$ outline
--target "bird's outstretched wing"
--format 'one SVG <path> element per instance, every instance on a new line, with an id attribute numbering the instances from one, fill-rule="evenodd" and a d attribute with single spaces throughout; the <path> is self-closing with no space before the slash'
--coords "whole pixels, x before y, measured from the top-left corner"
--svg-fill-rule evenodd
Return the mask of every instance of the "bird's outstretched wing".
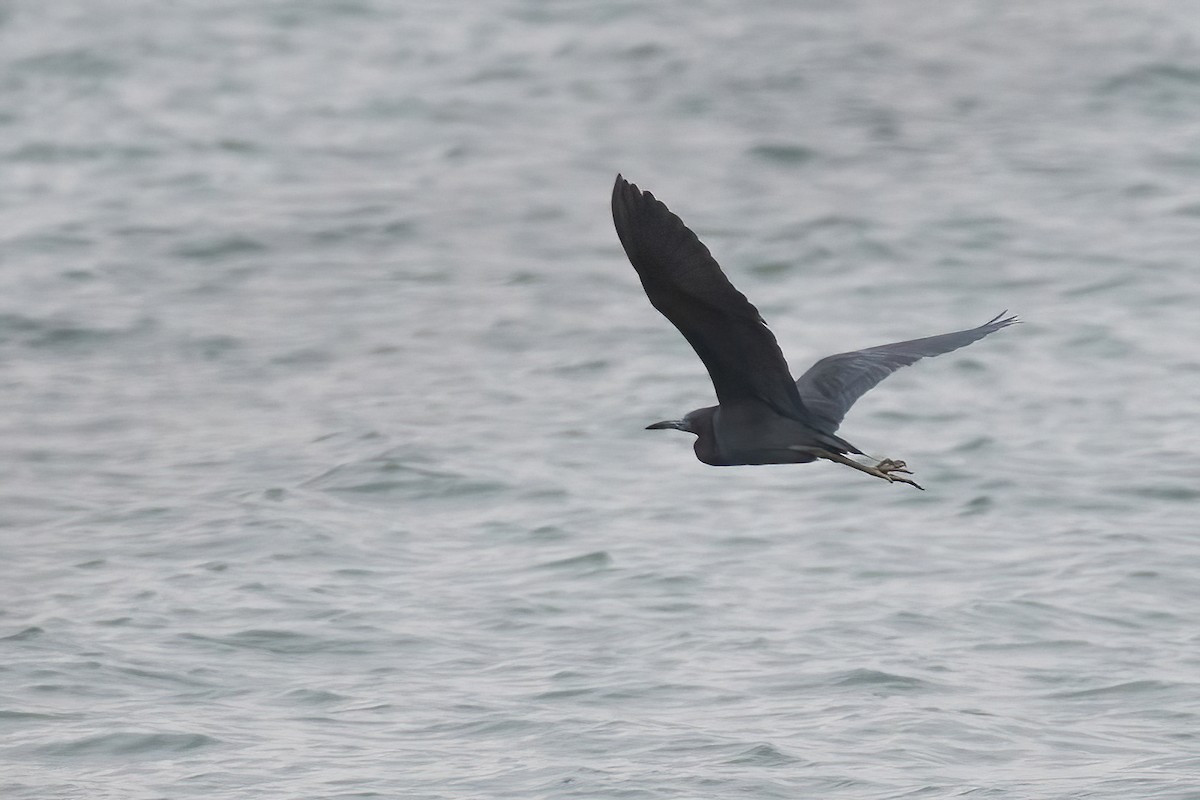
<path id="1" fill-rule="evenodd" d="M 1003 312 L 992 320 L 975 328 L 828 356 L 818 361 L 796 381 L 797 388 L 808 411 L 824 432 L 831 433 L 837 430 L 844 416 L 857 399 L 899 368 L 910 365 L 923 358 L 947 353 L 970 344 L 1002 328 L 1019 321 L 1015 316 L 1004 318 Z"/>
<path id="2" fill-rule="evenodd" d="M 808 416 L 777 341 L 754 306 L 731 284 L 704 244 L 661 201 L 618 175 L 613 189 L 612 208 L 616 231 L 652 305 L 678 328 L 705 364 L 721 405 L 751 399 L 763 402 L 781 415 L 806 422 Z"/>

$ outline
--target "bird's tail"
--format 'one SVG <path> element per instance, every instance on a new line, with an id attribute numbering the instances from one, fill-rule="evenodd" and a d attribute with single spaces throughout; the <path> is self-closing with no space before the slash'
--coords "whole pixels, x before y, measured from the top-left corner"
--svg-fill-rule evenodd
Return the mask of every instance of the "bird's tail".
<path id="1" fill-rule="evenodd" d="M 840 453 L 848 453 L 858 455 L 865 455 L 862 451 L 847 441 L 833 434 L 827 433 L 818 433 L 817 437 L 826 447 Z"/>

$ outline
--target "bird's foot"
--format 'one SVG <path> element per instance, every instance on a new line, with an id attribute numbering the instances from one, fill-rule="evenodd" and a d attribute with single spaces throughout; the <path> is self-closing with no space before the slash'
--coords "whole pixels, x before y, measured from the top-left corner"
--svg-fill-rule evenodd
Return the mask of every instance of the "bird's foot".
<path id="1" fill-rule="evenodd" d="M 906 462 L 899 460 L 895 460 L 888 458 L 884 458 L 873 468 L 880 477 L 890 482 L 899 482 L 907 484 L 924 491 L 923 487 L 913 480 L 894 473 L 903 473 L 909 475 L 914 474 L 906 468 Z"/>
<path id="2" fill-rule="evenodd" d="M 924 491 L 922 487 L 913 480 L 896 473 L 912 474 L 906 467 L 906 463 L 902 461 L 883 458 L 874 466 L 861 463 L 835 451 L 816 448 L 804 448 L 804 452 L 810 452 L 817 457 L 836 462 L 892 483 L 898 482 L 907 484 Z M 799 451 L 801 448 L 791 448 Z"/>

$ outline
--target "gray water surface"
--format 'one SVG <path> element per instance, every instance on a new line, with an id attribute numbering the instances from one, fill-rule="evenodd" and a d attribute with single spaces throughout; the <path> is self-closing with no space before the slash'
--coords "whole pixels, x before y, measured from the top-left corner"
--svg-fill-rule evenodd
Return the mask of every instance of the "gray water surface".
<path id="1" fill-rule="evenodd" d="M 6 798 L 847 798 L 1200 798 L 1200 484 L 1200 17 L 1190 2 L 929 3 L 460 3 L 17 0 L 0 7 L 0 792 Z M 828 353 L 977 325 L 1007 307 L 1027 323 L 895 375 L 855 406 L 841 432 L 866 452 L 909 461 L 925 494 L 831 465 L 713 469 L 693 459 L 690 436 L 641 428 L 712 402 L 712 386 L 683 338 L 649 306 L 612 230 L 607 198 L 617 171 L 660 195 L 702 238 L 771 324 L 796 373 Z"/>

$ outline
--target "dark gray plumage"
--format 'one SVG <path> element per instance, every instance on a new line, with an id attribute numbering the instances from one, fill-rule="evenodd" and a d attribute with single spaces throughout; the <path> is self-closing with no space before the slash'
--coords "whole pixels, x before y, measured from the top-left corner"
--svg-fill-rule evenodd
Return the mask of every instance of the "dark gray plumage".
<path id="1" fill-rule="evenodd" d="M 1019 320 L 1002 314 L 976 328 L 824 357 L 794 382 L 777 341 L 753 305 L 729 281 L 702 242 L 661 201 L 618 175 L 611 200 L 616 231 L 652 305 L 680 330 L 704 363 L 713 382 L 719 405 L 689 412 L 683 419 L 656 423 L 647 429 L 675 428 L 696 434 L 695 453 L 702 462 L 716 466 L 779 463 L 803 463 L 822 458 L 841 463 L 883 479 L 923 488 L 910 479 L 904 462 L 885 459 L 872 466 L 847 457 L 862 452 L 836 434 L 844 416 L 856 400 L 897 369 L 925 358 L 959 349 Z"/>

